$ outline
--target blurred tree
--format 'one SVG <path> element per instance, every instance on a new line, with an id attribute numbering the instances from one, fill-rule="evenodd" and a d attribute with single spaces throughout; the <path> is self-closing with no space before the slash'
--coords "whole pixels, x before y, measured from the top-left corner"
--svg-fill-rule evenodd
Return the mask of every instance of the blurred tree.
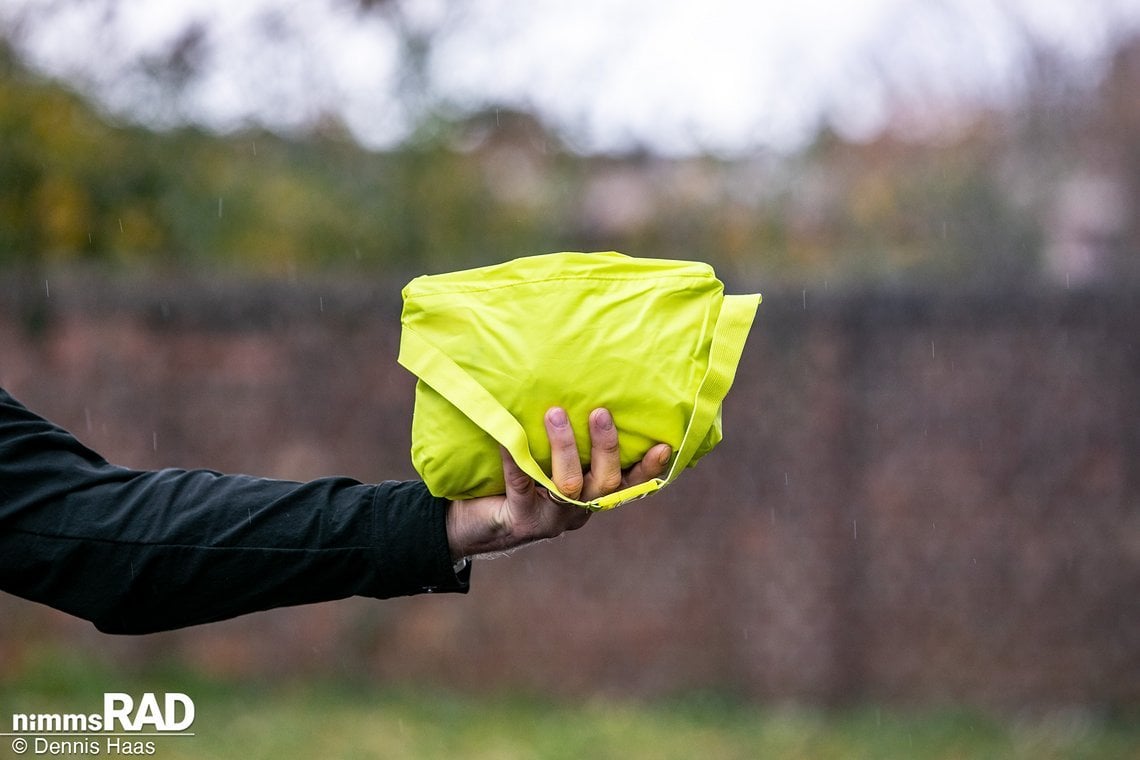
<path id="1" fill-rule="evenodd" d="M 915 279 L 941 283 L 1011 286 L 1030 280 L 1041 266 L 1042 249 L 1083 251 L 1101 243 L 1117 252 L 1115 270 L 1137 280 L 1138 213 L 1119 214 L 1129 227 L 1090 242 L 1088 214 L 1094 189 L 1115 183 L 1133 213 L 1140 195 L 1137 42 L 1123 43 L 1098 90 L 1078 81 L 1073 62 L 1045 47 L 1028 58 L 1021 99 L 1003 109 L 979 105 L 956 114 L 944 131 L 916 133 L 902 117 L 873 138 L 851 141 L 824 124 L 813 144 L 797 155 L 668 158 L 641 151 L 617 155 L 575 155 L 540 116 L 501 106 L 466 114 L 449 108 L 432 94 L 428 62 L 440 34 L 461 18 L 456 10 L 424 15 L 420 6 L 398 0 L 325 0 L 333 7 L 384 18 L 401 42 L 401 97 L 416 126 L 399 148 L 385 153 L 362 151 L 335 111 L 319 111 L 289 137 L 248 128 L 222 137 L 189 126 L 161 131 L 118 123 L 64 85 L 27 70 L 12 43 L 30 24 L 45 23 L 80 0 L 28 7 L 0 35 L 0 264 L 28 265 L 79 258 L 166 266 L 235 265 L 284 274 L 306 267 L 380 267 L 405 271 L 444 268 L 557 249 L 612 248 L 635 254 L 705 259 L 729 272 L 796 280 L 865 281 Z M 219 44 L 211 25 L 192 21 L 163 48 L 128 63 L 154 113 L 178 114 L 183 94 L 207 68 Z M 111 18 L 123 0 L 92 0 L 86 6 Z M 1057 211 L 1058 197 L 1073 206 L 1080 213 Z"/>
<path id="2" fill-rule="evenodd" d="M 1100 90 L 1102 104 L 1098 110 L 1100 119 L 1093 134 L 1098 146 L 1107 153 L 1106 159 L 1118 170 L 1125 200 L 1122 212 L 1119 271 L 1133 282 L 1140 282 L 1140 33 L 1122 43 L 1114 54 L 1109 72 Z"/>

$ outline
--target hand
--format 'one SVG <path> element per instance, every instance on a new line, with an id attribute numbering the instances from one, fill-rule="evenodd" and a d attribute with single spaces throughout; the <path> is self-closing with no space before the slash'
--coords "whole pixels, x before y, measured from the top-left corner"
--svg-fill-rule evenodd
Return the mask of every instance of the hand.
<path id="1" fill-rule="evenodd" d="M 502 455 L 506 494 L 455 501 L 448 506 L 447 533 L 453 559 L 508 550 L 533 541 L 554 537 L 583 526 L 592 513 L 578 506 L 555 501 L 545 488 L 539 488 L 531 477 L 521 470 L 504 448 Z M 641 461 L 625 472 L 621 471 L 618 433 L 608 409 L 596 409 L 589 416 L 589 426 L 591 446 L 590 469 L 583 473 L 573 431 L 565 410 L 555 407 L 548 410 L 544 420 L 552 454 L 552 480 L 563 495 L 583 501 L 589 501 L 627 487 L 647 481 L 663 474 L 672 452 L 668 444 L 658 444 L 649 450 Z"/>

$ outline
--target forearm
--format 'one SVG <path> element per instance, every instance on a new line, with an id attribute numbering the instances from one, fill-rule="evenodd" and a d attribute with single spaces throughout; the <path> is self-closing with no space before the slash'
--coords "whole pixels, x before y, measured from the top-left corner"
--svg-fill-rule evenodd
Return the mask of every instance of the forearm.
<path id="1" fill-rule="evenodd" d="M 431 497 L 420 483 L 361 484 L 346 478 L 326 478 L 302 484 L 201 471 L 140 472 L 110 465 L 60 429 L 28 412 L 0 390 L 0 587 L 4 590 L 82 616 L 107 632 L 140 633 L 218 620 L 257 610 L 362 595 L 381 598 L 437 590 L 466 590 L 466 576 L 455 576 L 446 537 L 446 502 Z"/>

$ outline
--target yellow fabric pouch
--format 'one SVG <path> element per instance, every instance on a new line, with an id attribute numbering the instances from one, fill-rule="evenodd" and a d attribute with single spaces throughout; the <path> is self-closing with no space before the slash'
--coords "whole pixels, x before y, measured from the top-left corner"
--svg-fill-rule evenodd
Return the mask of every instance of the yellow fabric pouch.
<path id="1" fill-rule="evenodd" d="M 499 445 L 506 448 L 521 468 L 556 497 L 592 509 L 608 509 L 662 488 L 722 440 L 721 404 L 730 387 L 761 296 L 725 294 L 710 265 L 695 262 L 634 258 L 616 252 L 547 254 L 522 258 L 497 265 L 413 279 L 405 288 L 399 362 L 417 376 L 412 432 L 412 462 L 434 495 L 455 499 L 504 493 Z M 622 468 L 634 465 L 657 442 L 669 443 L 675 451 L 666 476 L 586 503 L 560 495 L 550 478 L 551 452 L 544 425 L 544 413 L 554 405 L 567 409 L 584 466 L 589 466 L 588 414 L 597 407 L 610 409 L 620 434 Z"/>

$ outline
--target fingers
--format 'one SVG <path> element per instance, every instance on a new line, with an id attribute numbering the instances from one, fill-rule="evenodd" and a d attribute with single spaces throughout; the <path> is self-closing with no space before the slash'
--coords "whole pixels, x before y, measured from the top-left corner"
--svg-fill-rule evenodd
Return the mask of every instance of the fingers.
<path id="1" fill-rule="evenodd" d="M 587 502 L 612 493 L 621 488 L 639 484 L 662 476 L 666 471 L 672 452 L 669 444 L 658 444 L 649 450 L 643 458 L 622 476 L 619 435 L 612 416 L 605 408 L 596 408 L 589 416 L 589 426 L 591 451 L 589 472 L 583 472 L 572 427 L 564 408 L 552 407 L 545 416 L 546 431 L 551 445 L 552 480 L 562 495 Z"/>
<path id="2" fill-rule="evenodd" d="M 592 515 L 590 511 L 555 501 L 546 490 L 538 488 L 532 478 L 523 471 L 505 449 L 501 450 L 506 495 L 484 497 L 452 503 L 447 514 L 447 532 L 453 558 L 503 551 L 534 541 L 557 536 L 564 532 L 582 527 Z M 564 496 L 587 501 L 609 494 L 624 486 L 635 485 L 663 475 L 672 453 L 668 444 L 657 444 L 622 477 L 618 434 L 612 415 L 605 409 L 596 409 L 590 414 L 591 468 L 584 475 L 571 425 L 564 409 L 555 406 L 547 412 L 544 421 L 551 448 L 553 483 Z"/>
<path id="3" fill-rule="evenodd" d="M 552 407 L 545 416 L 546 431 L 551 446 L 552 480 L 560 492 L 569 498 L 578 499 L 583 490 L 584 478 L 574 435 L 566 411 L 559 407 Z"/>
<path id="4" fill-rule="evenodd" d="M 585 476 L 582 494 L 583 500 L 591 500 L 618 490 L 622 484 L 622 475 L 618 434 L 611 413 L 604 408 L 594 409 L 589 418 L 589 426 L 591 445 L 590 470 Z"/>
<path id="5" fill-rule="evenodd" d="M 628 486 L 636 485 L 664 475 L 672 453 L 671 447 L 667 444 L 662 443 L 654 446 L 647 452 L 643 459 L 632 467 L 626 476 L 624 484 Z"/>

